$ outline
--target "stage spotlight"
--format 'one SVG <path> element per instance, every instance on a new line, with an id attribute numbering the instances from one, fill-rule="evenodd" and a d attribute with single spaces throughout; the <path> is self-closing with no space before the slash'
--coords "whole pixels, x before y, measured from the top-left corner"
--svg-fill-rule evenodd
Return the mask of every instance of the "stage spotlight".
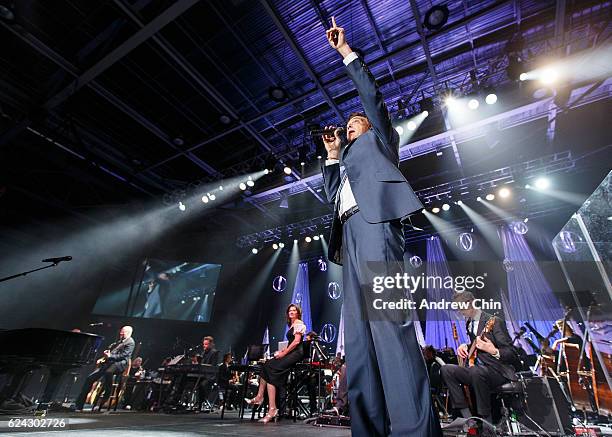
<path id="1" fill-rule="evenodd" d="M 264 175 L 268 175 L 270 172 L 270 170 L 269 169 L 265 169 L 264 171 Z"/>
<path id="2" fill-rule="evenodd" d="M 315 235 L 314 237 L 313 235 L 313 240 L 318 241 L 320 239 L 319 235 Z"/>
<path id="3" fill-rule="evenodd" d="M 245 183 L 240 183 L 239 186 L 240 190 L 244 191 L 245 189 L 246 191 L 247 187 Z"/>
<path id="4" fill-rule="evenodd" d="M 476 110 L 479 106 L 479 102 L 477 99 L 473 98 L 468 101 L 468 108 L 472 110 Z"/>
<path id="5" fill-rule="evenodd" d="M 203 195 L 201 199 L 204 204 L 205 202 L 205 204 L 209 202 L 209 199 L 207 195 Z"/>
<path id="6" fill-rule="evenodd" d="M 439 157 L 443 155 L 443 151 L 442 150 L 438 150 L 436 153 L 437 154 L 435 155 Z"/>
<path id="7" fill-rule="evenodd" d="M 216 195 L 214 194 L 208 194 L 209 199 L 212 201 L 214 201 L 216 199 Z"/>
<path id="8" fill-rule="evenodd" d="M 529 219 L 528 218 L 527 216 L 523 221 L 525 223 L 527 223 Z"/>
<path id="9" fill-rule="evenodd" d="M 495 195 L 491 193 L 490 193 L 485 196 L 487 197 L 485 197 L 487 201 L 491 201 L 495 199 Z"/>
<path id="10" fill-rule="evenodd" d="M 253 187 L 255 185 L 254 181 L 250 180 L 249 179 L 246 183 L 247 186 L 249 187 Z"/>
<path id="11" fill-rule="evenodd" d="M 178 206 L 180 211 L 185 211 L 186 209 L 186 205 L 181 201 L 180 200 Z"/>
<path id="12" fill-rule="evenodd" d="M 449 108 L 451 109 L 459 107 L 458 106 L 458 102 L 452 95 L 448 95 L 444 100 L 445 105 Z"/>
<path id="13" fill-rule="evenodd" d="M 422 214 L 426 214 L 426 209 L 424 208 L 421 210 Z"/>
<path id="14" fill-rule="evenodd" d="M 404 132 L 402 127 L 401 126 L 397 126 L 396 128 L 395 126 L 395 129 L 400 136 L 404 133 L 402 132 Z"/>
<path id="15" fill-rule="evenodd" d="M 460 200 L 459 200 L 455 203 L 458 205 L 463 205 L 463 202 Z"/>
<path id="16" fill-rule="evenodd" d="M 185 300 L 181 300 L 181 304 L 185 304 Z"/>
<path id="17" fill-rule="evenodd" d="M 475 199 L 479 202 L 483 201 L 481 200 L 483 199 L 479 196 Z"/>
<path id="18" fill-rule="evenodd" d="M 222 185 L 220 185 L 219 188 L 220 191 L 224 191 L 222 190 L 224 189 Z"/>
<path id="19" fill-rule="evenodd" d="M 279 245 L 277 243 L 273 243 L 272 248 L 273 246 L 274 251 L 275 250 L 279 249 Z"/>
<path id="20" fill-rule="evenodd" d="M 432 208 L 432 213 L 436 214 L 440 212 L 440 208 L 436 207 L 433 207 L 435 208 Z"/>
<path id="21" fill-rule="evenodd" d="M 450 205 L 446 203 L 445 202 L 442 206 L 442 210 L 447 211 L 450 209 Z"/>
<path id="22" fill-rule="evenodd" d="M 552 84 L 557 80 L 558 76 L 558 75 L 557 71 L 552 68 L 546 68 L 541 71 L 539 75 L 540 81 L 542 83 L 548 85 Z"/>
<path id="23" fill-rule="evenodd" d="M 292 172 L 291 168 L 289 166 L 285 165 L 283 169 L 283 170 L 286 175 L 290 175 Z"/>
<path id="24" fill-rule="evenodd" d="M 407 129 L 411 131 L 415 131 L 417 128 L 417 126 L 415 122 L 413 121 L 409 121 L 407 124 Z"/>
<path id="25" fill-rule="evenodd" d="M 509 197 L 511 193 L 509 189 L 507 188 L 502 188 L 498 191 L 498 195 L 502 198 L 506 198 Z"/>
<path id="26" fill-rule="evenodd" d="M 485 100 L 486 104 L 491 105 L 495 104 L 497 101 L 497 95 L 494 93 L 489 93 L 485 98 Z"/>
<path id="27" fill-rule="evenodd" d="M 323 234 L 320 234 L 319 236 L 322 240 L 324 238 Z"/>
<path id="28" fill-rule="evenodd" d="M 308 243 L 309 243 L 313 240 L 312 239 L 310 236 L 306 236 L 308 237 L 305 237 L 305 241 Z"/>
<path id="29" fill-rule="evenodd" d="M 423 23 L 428 29 L 433 31 L 441 29 L 445 25 L 448 20 L 449 16 L 449 10 L 447 6 L 443 5 L 437 5 L 431 7 L 425 14 L 424 18 Z"/>
<path id="30" fill-rule="evenodd" d="M 422 113 L 424 117 L 428 117 L 429 113 L 430 112 L 426 110 L 425 109 Z"/>
<path id="31" fill-rule="evenodd" d="M 278 244 L 279 248 L 284 248 L 284 244 L 285 243 L 281 242 Z"/>
<path id="32" fill-rule="evenodd" d="M 220 123 L 224 125 L 228 125 L 232 123 L 232 120 L 230 116 L 226 114 L 221 114 L 219 117 L 219 119 Z"/>
<path id="33" fill-rule="evenodd" d="M 280 103 L 287 99 L 288 95 L 285 89 L 279 86 L 273 86 L 268 89 L 268 94 L 270 99 L 276 102 Z"/>
<path id="34" fill-rule="evenodd" d="M 252 248 L 252 250 L 251 250 L 253 254 L 257 254 L 258 253 L 258 249 L 256 248 Z"/>
<path id="35" fill-rule="evenodd" d="M 539 190 L 544 190 L 550 187 L 550 181 L 546 178 L 540 177 L 542 178 L 538 178 L 535 182 L 535 187 Z"/>
<path id="36" fill-rule="evenodd" d="M 298 243 L 298 239 L 294 239 L 294 244 L 297 244 Z"/>
<path id="37" fill-rule="evenodd" d="M 520 74 L 519 79 L 521 81 L 526 81 L 528 78 L 529 77 L 527 73 L 524 72 Z"/>

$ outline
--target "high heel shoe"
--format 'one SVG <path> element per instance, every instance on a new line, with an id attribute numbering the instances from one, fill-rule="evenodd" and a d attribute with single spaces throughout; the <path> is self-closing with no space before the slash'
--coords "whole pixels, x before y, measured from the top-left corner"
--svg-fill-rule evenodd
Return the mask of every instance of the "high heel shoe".
<path id="1" fill-rule="evenodd" d="M 262 398 L 258 401 L 257 402 L 257 397 L 255 397 L 251 399 L 247 398 L 244 398 L 245 402 L 249 405 L 261 405 L 263 401 L 263 398 Z"/>
<path id="2" fill-rule="evenodd" d="M 279 419 L 278 410 L 276 410 L 274 414 L 275 415 L 270 415 L 270 413 L 268 410 L 268 414 L 265 415 L 264 418 L 261 419 L 257 422 L 264 423 L 269 423 L 270 421 L 277 422 Z"/>

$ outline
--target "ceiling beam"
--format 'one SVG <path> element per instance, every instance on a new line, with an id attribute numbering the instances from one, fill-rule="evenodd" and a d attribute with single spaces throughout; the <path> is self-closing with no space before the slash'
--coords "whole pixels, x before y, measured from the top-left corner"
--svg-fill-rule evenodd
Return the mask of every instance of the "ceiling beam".
<path id="1" fill-rule="evenodd" d="M 273 151 L 273 148 L 262 135 L 253 128 L 242 121 L 237 111 L 215 88 L 210 82 L 206 79 L 164 38 L 158 35 L 153 35 L 151 39 L 196 83 L 203 90 L 232 118 L 243 128 L 265 149 L 269 151 Z M 115 4 L 135 23 L 142 28 L 148 27 L 139 18 L 133 11 L 120 0 L 115 0 Z"/>
<path id="2" fill-rule="evenodd" d="M 328 92 L 316 73 L 309 63 L 305 56 L 287 27 L 274 7 L 269 0 L 259 0 L 274 23 L 301 63 L 305 71 L 310 77 L 329 106 L 336 114 L 340 122 L 344 122 L 344 115 L 331 96 Z"/>
<path id="3" fill-rule="evenodd" d="M 196 4 L 199 0 L 178 0 L 162 13 L 116 48 L 87 70 L 81 74 L 74 81 L 53 97 L 46 102 L 43 106 L 46 110 L 50 110 L 56 107 L 87 84 L 95 79 L 113 65 L 156 34 L 163 28 Z"/>
<path id="4" fill-rule="evenodd" d="M 106 89 L 93 79 L 86 83 L 92 90 L 132 118 L 178 153 L 173 157 L 185 156 L 209 174 L 214 176 L 219 175 L 218 171 L 192 153 L 183 151 L 174 144 L 171 137 L 160 129 L 156 124 L 149 120 L 122 100 Z M 54 63 L 68 73 L 75 77 L 73 84 L 78 83 L 80 79 L 85 73 L 81 73 L 77 68 L 59 54 L 24 29 L 9 25 L 0 19 L 0 25 L 15 35 L 39 53 Z M 32 123 L 32 121 L 26 118 L 19 123 L 15 128 L 0 137 L 0 146 L 6 144 Z M 54 97 L 47 102 L 48 104 Z"/>
<path id="5" fill-rule="evenodd" d="M 284 103 L 249 119 L 245 123 L 249 125 L 254 123 L 271 114 L 288 106 L 305 100 L 312 96 L 318 92 L 318 87 L 291 99 Z M 493 11 L 498 7 L 502 6 L 508 1 L 499 1 L 488 7 L 482 9 L 468 17 L 463 18 L 453 23 L 441 30 L 438 34 L 447 32 L 475 19 L 480 18 L 487 13 Z M 205 139 L 195 144 L 187 150 L 194 151 L 204 146 L 220 139 L 238 130 L 241 126 L 235 126 L 227 130 L 215 135 L 214 137 Z M 380 63 L 421 43 L 419 39 L 394 50 L 383 56 L 369 63 L 372 66 Z M 454 46 L 441 53 L 436 56 L 440 61 L 447 59 L 451 56 L 457 56 L 465 52 L 458 51 L 461 46 Z M 399 71 L 395 72 L 396 77 L 407 74 L 407 72 L 421 72 L 424 63 L 414 64 Z M 502 30 L 515 25 L 515 21 L 504 26 L 493 29 L 490 31 L 479 35 L 478 40 L 492 36 Z M 143 171 L 151 170 L 181 156 L 177 154 L 169 157 L 144 169 Z M 323 85 L 328 87 L 346 79 L 346 75 L 342 74 L 325 83 Z M 533 14 L 523 19 L 535 19 L 545 12 L 552 10 L 551 8 L 547 8 Z M 390 77 L 383 77 L 376 81 L 381 84 L 390 82 Z M 319 112 L 321 111 L 315 107 L 310 107 L 303 112 L 309 112 L 315 110 Z M 335 96 L 335 101 L 342 101 L 345 95 Z M 351 91 L 345 94 L 351 94 Z"/>
<path id="6" fill-rule="evenodd" d="M 364 10 L 369 23 L 374 32 L 374 36 L 377 44 L 382 52 L 386 55 L 388 55 L 388 52 L 383 42 L 382 36 L 375 22 L 374 18 L 366 0 L 360 0 L 361 5 Z M 388 57 L 384 62 L 386 63 L 389 74 L 393 80 L 394 84 L 396 81 L 391 63 L 391 61 Z M 399 90 L 399 84 L 398 87 Z"/>
<path id="7" fill-rule="evenodd" d="M 433 82 L 435 91 L 440 94 L 442 91 L 433 62 L 432 56 L 423 26 L 422 20 L 416 0 L 409 0 L 415 20 L 417 29 L 426 58 L 427 66 Z M 451 145 L 457 165 L 463 175 L 463 168 L 457 145 L 454 136 L 450 135 L 450 139 Z M 448 111 L 443 108 L 442 113 L 446 130 L 450 131 L 452 128 L 448 115 Z M 473 53 L 473 42 L 472 45 L 471 43 Z"/>

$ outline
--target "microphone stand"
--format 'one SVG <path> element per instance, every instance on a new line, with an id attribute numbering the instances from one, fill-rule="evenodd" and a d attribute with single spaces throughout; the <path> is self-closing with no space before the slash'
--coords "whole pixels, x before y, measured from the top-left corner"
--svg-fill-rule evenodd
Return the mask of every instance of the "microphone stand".
<path id="1" fill-rule="evenodd" d="M 31 273 L 53 267 L 57 266 L 60 262 L 55 262 L 51 264 L 43 267 L 42 267 L 27 271 L 13 275 L 2 278 L 0 278 L 0 282 L 2 282 L 10 280 L 18 277 L 25 276 Z"/>

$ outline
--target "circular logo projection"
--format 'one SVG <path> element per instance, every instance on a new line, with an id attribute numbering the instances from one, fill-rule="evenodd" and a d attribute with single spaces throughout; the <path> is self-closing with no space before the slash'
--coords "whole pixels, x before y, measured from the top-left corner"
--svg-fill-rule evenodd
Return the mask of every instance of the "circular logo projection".
<path id="1" fill-rule="evenodd" d="M 460 234 L 457 238 L 456 243 L 457 247 L 462 250 L 468 252 L 473 250 L 475 243 L 474 237 L 473 237 L 472 233 L 466 232 Z"/>
<path id="2" fill-rule="evenodd" d="M 337 329 L 334 324 L 329 323 L 324 325 L 321 331 L 320 336 L 321 340 L 324 342 L 328 343 L 332 343 L 336 339 L 337 333 Z"/>
<path id="3" fill-rule="evenodd" d="M 300 305 L 302 302 L 302 294 L 299 292 L 297 292 L 295 296 L 295 302 L 293 303 Z"/>
<path id="4" fill-rule="evenodd" d="M 528 228 L 527 224 L 522 221 L 515 221 L 510 224 L 510 226 L 511 230 L 517 234 L 523 235 L 527 233 L 528 232 Z"/>
<path id="5" fill-rule="evenodd" d="M 328 270 L 328 267 L 327 262 L 322 259 L 319 259 L 318 262 L 318 266 L 320 270 L 320 271 L 324 272 Z"/>
<path id="6" fill-rule="evenodd" d="M 339 298 L 341 295 L 341 289 L 338 283 L 336 282 L 330 282 L 328 285 L 328 289 L 327 291 L 330 298 L 335 300 Z"/>
<path id="7" fill-rule="evenodd" d="M 285 291 L 285 290 L 287 286 L 287 282 L 286 278 L 280 275 L 276 277 L 275 277 L 272 283 L 272 287 L 275 292 L 280 292 L 278 293 Z"/>
<path id="8" fill-rule="evenodd" d="M 417 255 L 413 255 L 415 256 L 410 257 L 409 261 L 412 266 L 412 267 L 417 268 L 421 267 L 423 263 L 422 258 Z"/>
<path id="9" fill-rule="evenodd" d="M 583 241 L 581 237 L 577 234 L 573 232 L 569 231 L 563 231 L 559 233 L 559 234 L 554 243 L 556 247 L 566 253 L 575 253 L 578 249 L 577 245 Z"/>

